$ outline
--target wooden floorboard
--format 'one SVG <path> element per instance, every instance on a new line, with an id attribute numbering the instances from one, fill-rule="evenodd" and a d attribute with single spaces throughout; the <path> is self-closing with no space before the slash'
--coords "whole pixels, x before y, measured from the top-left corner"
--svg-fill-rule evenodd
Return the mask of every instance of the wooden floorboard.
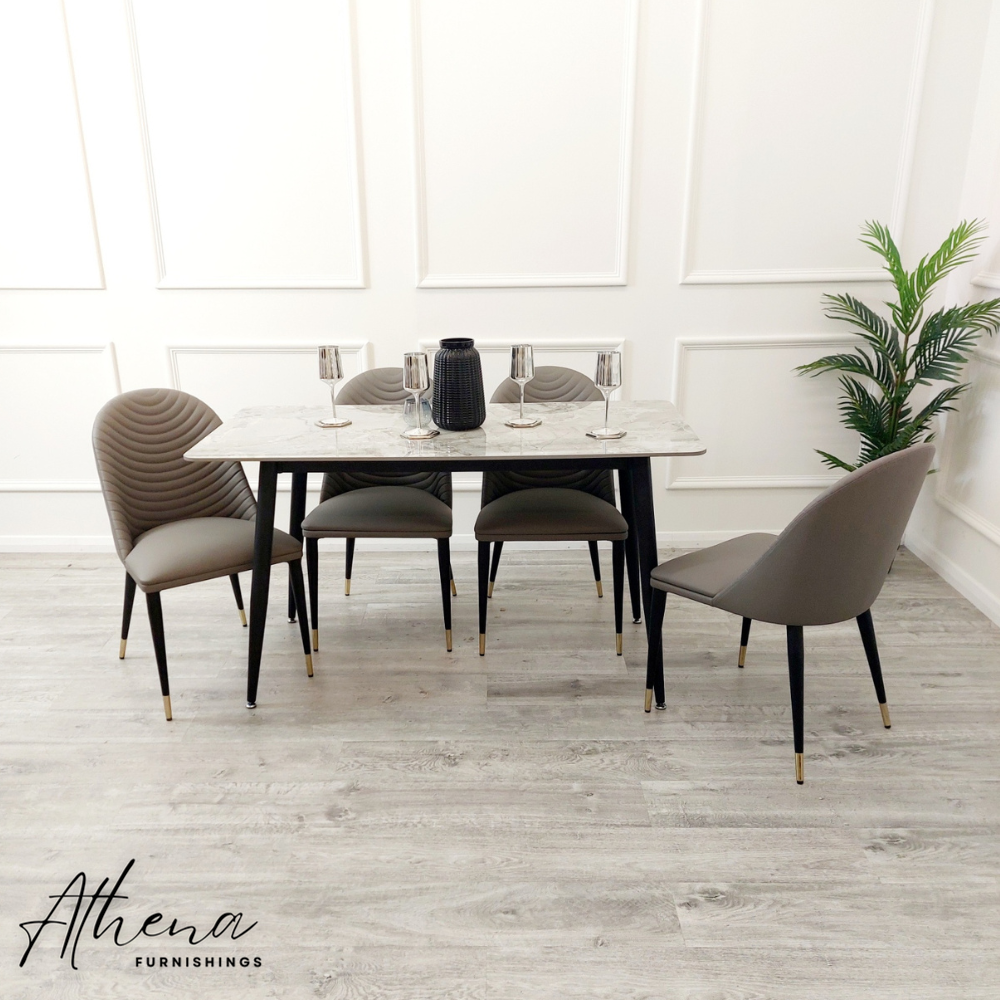
<path id="1" fill-rule="evenodd" d="M 806 784 L 794 784 L 784 630 L 755 623 L 745 669 L 736 669 L 739 619 L 671 597 L 664 626 L 667 711 L 644 714 L 645 632 L 626 617 L 624 657 L 615 656 L 609 557 L 604 600 L 597 599 L 586 551 L 506 551 L 490 608 L 488 656 L 479 658 L 474 553 L 455 553 L 454 653 L 445 652 L 435 557 L 431 552 L 367 552 L 359 542 L 350 597 L 343 596 L 341 556 L 323 553 L 320 645 L 313 679 L 306 678 L 297 629 L 284 618 L 285 573 L 276 572 L 257 710 L 244 709 L 246 640 L 226 580 L 201 584 L 163 595 L 174 721 L 164 722 L 144 603 L 137 599 L 126 660 L 117 659 L 123 569 L 111 555 L 0 555 L 0 912 L 0 997 L 11 998 L 264 997 L 687 1000 L 993 1000 L 1000 973 L 1000 630 L 911 555 L 902 551 L 873 610 L 894 727 L 884 730 L 854 623 L 806 630 Z M 223 910 L 241 911 L 258 924 L 243 940 L 196 948 L 158 937 L 117 949 L 107 939 L 82 941 L 76 971 L 60 958 L 57 928 L 18 969 L 26 938 L 17 923 L 38 918 L 75 873 L 115 878 L 130 858 L 129 899 L 116 905 L 134 931 L 151 911 L 209 925 Z M 260 955 L 260 969 L 134 968 L 135 956 Z"/>

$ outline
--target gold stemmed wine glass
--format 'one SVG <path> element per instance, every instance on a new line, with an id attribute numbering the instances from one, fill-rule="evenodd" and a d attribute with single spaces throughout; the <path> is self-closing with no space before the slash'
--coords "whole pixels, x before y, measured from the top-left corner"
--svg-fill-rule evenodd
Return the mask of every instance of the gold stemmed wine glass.
<path id="1" fill-rule="evenodd" d="M 540 418 L 525 417 L 523 412 L 525 385 L 534 378 L 533 350 L 531 345 L 526 344 L 512 345 L 511 354 L 510 378 L 518 384 L 520 393 L 518 417 L 509 419 L 505 421 L 506 426 L 514 428 L 529 428 L 538 426 L 542 422 Z"/>
<path id="2" fill-rule="evenodd" d="M 425 440 L 437 436 L 440 432 L 437 428 L 423 427 L 420 400 L 421 394 L 426 391 L 429 386 L 429 375 L 427 355 L 423 352 L 404 353 L 403 378 L 404 388 L 413 394 L 417 425 L 403 431 L 401 436 L 410 440 Z"/>
<path id="3" fill-rule="evenodd" d="M 338 346 L 320 346 L 318 350 L 319 370 L 319 377 L 328 387 L 330 391 L 333 414 L 331 419 L 321 419 L 316 421 L 318 426 L 326 428 L 338 428 L 350 425 L 352 421 L 347 418 L 338 418 L 336 409 L 335 390 L 336 383 L 344 378 L 344 374 Z"/>
<path id="4" fill-rule="evenodd" d="M 595 379 L 595 383 L 604 397 L 605 405 L 605 417 L 604 426 L 586 432 L 588 436 L 601 440 L 619 439 L 626 435 L 626 430 L 609 426 L 609 398 L 611 393 L 621 385 L 621 353 L 617 351 L 598 351 Z"/>

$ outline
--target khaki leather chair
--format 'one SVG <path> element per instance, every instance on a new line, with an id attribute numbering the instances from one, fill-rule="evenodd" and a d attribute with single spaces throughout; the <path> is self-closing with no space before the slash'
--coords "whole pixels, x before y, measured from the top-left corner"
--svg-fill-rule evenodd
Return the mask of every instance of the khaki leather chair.
<path id="1" fill-rule="evenodd" d="M 662 626 L 668 592 L 743 616 L 739 667 L 743 666 L 750 624 L 754 619 L 786 626 L 793 723 L 796 781 L 804 781 L 804 662 L 803 627 L 857 620 L 885 727 L 891 725 L 870 609 L 882 587 L 935 452 L 933 446 L 924 444 L 878 459 L 849 474 L 813 501 L 778 536 L 762 533 L 749 534 L 663 562 L 651 572 L 652 596 L 645 709 L 649 712 L 654 691 L 658 710 L 665 708 L 662 643 Z"/>
<path id="2" fill-rule="evenodd" d="M 539 465 L 519 471 L 484 472 L 480 513 L 474 526 L 479 550 L 479 597 L 480 655 L 485 655 L 487 600 L 491 598 L 504 543 L 508 541 L 588 541 L 598 596 L 603 596 L 597 541 L 612 540 L 613 576 L 617 654 L 622 655 L 622 623 L 627 522 L 615 506 L 614 480 L 612 470 L 547 470 Z M 571 369 L 555 366 L 536 367 L 534 379 L 525 386 L 525 403 L 602 401 L 604 398 L 591 379 Z M 519 387 L 512 379 L 505 379 L 490 398 L 493 403 L 518 403 Z"/>
<path id="3" fill-rule="evenodd" d="M 127 571 L 119 656 L 124 659 L 136 587 L 144 591 L 167 721 L 172 715 L 160 594 L 164 590 L 225 576 L 230 578 L 241 619 L 246 626 L 238 575 L 253 568 L 256 503 L 239 462 L 188 462 L 182 455 L 222 422 L 206 404 L 185 392 L 156 388 L 126 392 L 109 401 L 97 415 L 93 430 L 93 445 L 101 487 L 111 523 L 116 550 Z M 305 598 L 301 567 L 301 544 L 289 535 L 275 529 L 272 563 L 288 562 L 298 607 L 303 618 L 301 633 L 309 677 L 313 672 L 304 617 Z"/>
<path id="4" fill-rule="evenodd" d="M 437 545 L 447 651 L 452 652 L 451 598 L 456 592 L 450 560 L 450 537 L 452 533 L 452 488 L 450 472 L 376 473 L 352 470 L 330 472 L 324 475 L 320 503 L 302 521 L 302 530 L 306 545 L 313 651 L 319 648 L 318 611 L 318 539 L 323 538 L 344 538 L 346 542 L 345 595 L 349 595 L 356 538 L 435 538 Z M 363 372 L 344 384 L 337 396 L 338 405 L 372 405 L 401 404 L 413 395 L 403 387 L 403 369 L 389 367 Z"/>

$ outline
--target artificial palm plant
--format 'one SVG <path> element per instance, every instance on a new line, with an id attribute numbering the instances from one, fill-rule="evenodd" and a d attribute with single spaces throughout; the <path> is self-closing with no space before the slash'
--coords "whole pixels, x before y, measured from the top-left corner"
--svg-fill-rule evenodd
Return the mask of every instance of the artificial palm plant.
<path id="1" fill-rule="evenodd" d="M 854 465 L 817 448 L 826 466 L 851 471 L 878 458 L 933 438 L 932 421 L 937 414 L 953 410 L 955 401 L 968 386 L 958 379 L 981 333 L 994 334 L 1000 326 L 1000 298 L 958 306 L 943 307 L 925 316 L 926 306 L 936 285 L 950 272 L 973 259 L 985 237 L 982 221 L 962 221 L 935 252 L 921 259 L 914 270 L 907 273 L 888 228 L 877 222 L 865 223 L 860 240 L 881 257 L 895 287 L 897 302 L 886 302 L 891 314 L 891 322 L 849 294 L 825 295 L 828 317 L 845 321 L 855 327 L 864 341 L 854 351 L 826 356 L 796 370 L 814 376 L 825 371 L 840 372 L 841 397 L 839 408 L 843 424 L 861 434 L 861 449 Z M 935 382 L 951 382 L 925 405 L 914 413 L 911 396 L 917 387 Z"/>

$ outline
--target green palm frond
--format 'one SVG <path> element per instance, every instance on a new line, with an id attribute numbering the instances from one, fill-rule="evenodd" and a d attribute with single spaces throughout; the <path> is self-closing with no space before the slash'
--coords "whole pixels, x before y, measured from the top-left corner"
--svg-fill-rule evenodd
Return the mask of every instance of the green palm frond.
<path id="1" fill-rule="evenodd" d="M 979 337 L 1000 331 L 1000 298 L 940 309 L 925 317 L 925 309 L 937 284 L 957 268 L 972 261 L 985 237 L 985 225 L 974 219 L 957 225 L 937 250 L 921 259 L 914 270 L 907 273 L 888 227 L 876 221 L 865 223 L 860 241 L 880 256 L 894 286 L 898 300 L 888 303 L 891 321 L 849 294 L 824 295 L 827 316 L 850 324 L 864 342 L 854 350 L 828 355 L 796 368 L 798 373 L 813 376 L 832 371 L 839 372 L 841 393 L 838 405 L 841 421 L 860 436 L 858 461 L 852 464 L 823 451 L 817 451 L 827 466 L 848 471 L 932 437 L 934 417 L 954 409 L 957 398 L 969 387 L 958 380 Z M 951 383 L 915 414 L 909 400 L 916 387 L 936 382 Z"/>

